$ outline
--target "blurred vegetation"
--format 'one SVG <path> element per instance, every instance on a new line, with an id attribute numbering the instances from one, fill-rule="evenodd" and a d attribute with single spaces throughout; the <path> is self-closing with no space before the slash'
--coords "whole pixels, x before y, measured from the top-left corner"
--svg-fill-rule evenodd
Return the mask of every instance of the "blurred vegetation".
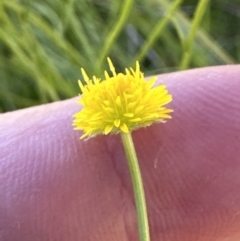
<path id="1" fill-rule="evenodd" d="M 135 0 L 115 1 L 107 0 L 103 1 L 93 0 L 0 0 L 0 111 L 3 112 L 76 96 L 79 91 L 77 80 L 82 78 L 80 68 L 85 68 L 89 76 L 102 74 L 102 70 L 107 68 L 106 56 L 110 56 L 119 72 L 126 67 L 133 66 L 136 59 L 140 60 L 145 75 L 149 75 L 189 68 L 223 64 L 240 63 L 240 5 L 239 0 L 215 0 L 211 2 L 207 0 Z"/>

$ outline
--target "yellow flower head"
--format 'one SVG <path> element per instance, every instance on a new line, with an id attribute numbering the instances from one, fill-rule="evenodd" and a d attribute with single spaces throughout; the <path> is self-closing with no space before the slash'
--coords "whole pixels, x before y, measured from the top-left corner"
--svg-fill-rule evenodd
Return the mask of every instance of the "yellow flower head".
<path id="1" fill-rule="evenodd" d="M 99 134 L 103 134 L 123 132 L 127 133 L 140 127 L 147 126 L 155 122 L 162 122 L 167 119 L 172 117 L 168 114 L 173 111 L 163 106 L 172 101 L 172 97 L 168 92 L 165 85 L 154 87 L 157 77 L 154 77 L 146 81 L 143 74 L 140 70 L 139 62 L 136 62 L 136 70 L 131 69 L 126 69 L 126 74 L 120 73 L 116 74 L 115 69 L 110 59 L 108 58 L 109 67 L 113 75 L 111 78 L 105 70 L 105 80 L 102 81 L 94 76 L 91 81 L 83 69 L 82 72 L 86 85 L 83 85 L 79 80 L 79 85 L 82 92 L 81 99 L 77 102 L 84 107 L 82 110 L 74 115 L 73 127 L 74 126 L 76 130 L 83 130 L 84 134 L 80 138 L 88 137 L 92 137 Z"/>

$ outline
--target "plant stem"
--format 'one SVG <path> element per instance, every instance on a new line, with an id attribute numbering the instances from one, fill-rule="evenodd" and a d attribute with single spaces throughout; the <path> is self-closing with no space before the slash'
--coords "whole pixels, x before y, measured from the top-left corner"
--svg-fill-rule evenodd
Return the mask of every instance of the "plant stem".
<path id="1" fill-rule="evenodd" d="M 200 0 L 196 9 L 194 19 L 193 19 L 189 34 L 187 38 L 183 42 L 183 48 L 184 50 L 182 58 L 180 63 L 180 67 L 179 67 L 181 70 L 189 68 L 188 67 L 191 59 L 192 53 L 192 49 L 195 37 L 199 28 L 201 21 L 206 10 L 209 2 L 209 0 Z"/>
<path id="2" fill-rule="evenodd" d="M 132 11 L 132 7 L 134 2 L 134 0 L 125 0 L 125 1 L 122 6 L 122 10 L 120 12 L 120 16 L 117 18 L 116 23 L 109 32 L 105 39 L 106 40 L 104 44 L 103 42 L 103 46 L 100 53 L 99 64 L 99 66 L 97 66 L 97 71 L 98 73 L 101 69 L 103 62 L 107 56 L 114 43 L 114 42 L 123 28 L 128 18 Z"/>
<path id="3" fill-rule="evenodd" d="M 171 5 L 171 6 L 164 15 L 164 17 L 160 19 L 150 33 L 145 43 L 144 43 L 136 57 L 133 59 L 141 62 L 149 50 L 160 37 L 160 36 L 164 31 L 168 23 L 171 21 L 174 14 L 176 12 L 183 1 L 184 0 L 175 0 Z"/>
<path id="4" fill-rule="evenodd" d="M 140 241 L 150 241 L 149 227 L 148 220 L 146 203 L 144 189 L 141 174 L 135 149 L 131 134 L 132 133 L 122 133 L 121 136 L 123 143 L 128 162 L 131 178 L 133 186 L 135 201 L 136 206 L 138 223 L 139 235 Z"/>

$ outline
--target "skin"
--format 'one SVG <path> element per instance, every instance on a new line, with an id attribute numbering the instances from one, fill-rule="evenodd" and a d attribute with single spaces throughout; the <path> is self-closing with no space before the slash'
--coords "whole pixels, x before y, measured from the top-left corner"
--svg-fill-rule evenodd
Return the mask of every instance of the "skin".
<path id="1" fill-rule="evenodd" d="M 71 125 L 72 115 L 80 109 L 75 99 L 68 100 L 3 114 L 0 118 L 0 240 L 9 241 L 75 241 L 80 240 L 93 241 L 138 240 L 136 217 L 131 183 L 126 160 L 119 135 L 101 136 L 84 141 L 79 139 L 81 133 L 73 130 Z M 158 83 L 166 83 L 174 101 L 168 106 L 174 109 L 173 118 L 164 124 L 156 124 L 132 132 L 138 155 L 145 186 L 152 241 L 240 241 L 240 86 L 240 65 L 231 66 L 211 67 L 167 74 L 159 76 Z"/>

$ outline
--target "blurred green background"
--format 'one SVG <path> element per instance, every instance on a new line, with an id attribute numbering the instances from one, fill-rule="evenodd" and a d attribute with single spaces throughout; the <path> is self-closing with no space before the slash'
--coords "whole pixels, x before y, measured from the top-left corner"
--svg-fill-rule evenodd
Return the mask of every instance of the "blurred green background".
<path id="1" fill-rule="evenodd" d="M 76 81 L 82 78 L 80 67 L 84 67 L 89 76 L 95 75 L 102 76 L 104 68 L 108 70 L 106 56 L 110 56 L 118 71 L 123 71 L 125 67 L 134 66 L 134 62 L 138 59 L 146 76 L 183 69 L 215 65 L 240 63 L 240 0 L 215 0 L 211 1 L 205 0 L 128 0 L 122 1 L 100 0 L 0 0 L 0 111 L 4 112 L 76 96 L 80 92 Z"/>

